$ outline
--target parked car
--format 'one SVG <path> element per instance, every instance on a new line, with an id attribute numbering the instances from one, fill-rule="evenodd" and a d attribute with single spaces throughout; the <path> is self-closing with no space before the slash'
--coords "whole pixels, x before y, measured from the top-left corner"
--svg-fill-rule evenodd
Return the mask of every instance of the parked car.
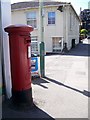
<path id="1" fill-rule="evenodd" d="M 87 39 L 90 39 L 90 36 L 88 36 Z"/>

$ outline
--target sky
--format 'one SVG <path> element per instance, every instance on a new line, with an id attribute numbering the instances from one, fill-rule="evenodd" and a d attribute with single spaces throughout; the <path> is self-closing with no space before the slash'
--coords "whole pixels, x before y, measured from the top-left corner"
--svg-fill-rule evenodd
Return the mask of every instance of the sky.
<path id="1" fill-rule="evenodd" d="M 81 10 L 89 8 L 88 7 L 88 3 L 90 0 L 53 0 L 56 1 L 67 2 L 71 2 L 71 3 L 79 16 L 80 11 L 80 7 L 83 9 Z M 25 1 L 31 1 L 29 0 L 11 0 L 11 5 L 13 3 Z"/>

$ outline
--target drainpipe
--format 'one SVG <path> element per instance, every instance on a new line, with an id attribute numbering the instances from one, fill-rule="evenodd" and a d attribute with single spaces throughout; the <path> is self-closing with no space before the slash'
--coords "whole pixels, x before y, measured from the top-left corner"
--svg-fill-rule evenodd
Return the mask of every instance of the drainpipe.
<path id="1" fill-rule="evenodd" d="M 65 14 L 65 10 L 63 5 L 63 31 L 62 44 L 62 52 L 64 48 L 64 45 L 66 37 L 65 34 L 66 36 L 66 29 L 65 31 L 66 27 L 66 24 L 65 19 L 66 21 Z"/>

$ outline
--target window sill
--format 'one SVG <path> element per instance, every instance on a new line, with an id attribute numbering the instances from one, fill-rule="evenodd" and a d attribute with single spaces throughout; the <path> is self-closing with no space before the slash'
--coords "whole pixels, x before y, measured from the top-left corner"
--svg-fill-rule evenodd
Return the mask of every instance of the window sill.
<path id="1" fill-rule="evenodd" d="M 34 30 L 38 30 L 38 28 L 34 28 Z"/>
<path id="2" fill-rule="evenodd" d="M 56 24 L 47 24 L 47 26 L 56 26 Z"/>

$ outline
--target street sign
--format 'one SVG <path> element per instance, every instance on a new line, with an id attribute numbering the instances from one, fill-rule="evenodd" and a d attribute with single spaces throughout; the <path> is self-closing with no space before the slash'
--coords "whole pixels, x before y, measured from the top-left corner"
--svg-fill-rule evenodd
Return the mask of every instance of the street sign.
<path id="1" fill-rule="evenodd" d="M 31 76 L 39 76 L 38 65 L 38 58 L 36 57 L 31 57 Z"/>

